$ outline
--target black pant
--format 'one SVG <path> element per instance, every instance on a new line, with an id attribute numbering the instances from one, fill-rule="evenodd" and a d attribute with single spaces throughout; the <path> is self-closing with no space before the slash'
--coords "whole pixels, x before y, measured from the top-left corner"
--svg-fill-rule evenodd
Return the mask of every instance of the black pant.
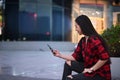
<path id="1" fill-rule="evenodd" d="M 98 75 L 93 76 L 95 77 L 88 77 L 83 75 L 85 74 L 82 73 L 84 69 L 84 67 L 83 62 L 81 62 L 71 61 L 71 66 L 70 66 L 66 63 L 64 64 L 64 68 L 62 80 L 106 80 L 104 79 L 100 76 Z M 72 71 L 74 71 L 78 73 L 79 74 L 72 75 L 73 79 L 67 77 L 67 76 L 72 74 Z"/>

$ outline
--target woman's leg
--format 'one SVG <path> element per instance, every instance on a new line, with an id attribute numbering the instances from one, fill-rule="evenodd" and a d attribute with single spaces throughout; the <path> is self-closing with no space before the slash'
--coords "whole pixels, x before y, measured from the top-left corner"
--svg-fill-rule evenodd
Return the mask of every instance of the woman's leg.
<path id="1" fill-rule="evenodd" d="M 83 62 L 69 61 L 71 62 L 65 62 L 64 67 L 63 77 L 62 80 L 105 80 L 105 79 L 97 74 L 93 77 L 89 77 L 85 76 L 82 72 L 83 72 L 84 68 Z M 73 75 L 71 76 L 74 78 L 70 79 L 72 78 L 68 77 L 68 75 L 71 75 L 72 71 L 74 71 L 78 73 L 79 74 Z M 69 65 L 69 63 L 70 63 L 70 64 Z"/>
<path id="2" fill-rule="evenodd" d="M 63 73 L 62 80 L 66 80 L 66 78 L 69 74 L 70 76 L 72 72 L 71 67 L 72 66 L 69 66 L 65 61 Z"/>
<path id="3" fill-rule="evenodd" d="M 84 67 L 82 62 L 80 63 L 76 61 L 66 61 L 64 65 L 63 75 L 62 80 L 66 80 L 67 76 L 70 75 L 71 75 L 72 71 L 74 71 L 80 73 L 84 70 Z"/>
<path id="4" fill-rule="evenodd" d="M 67 80 L 106 80 L 104 78 L 98 75 L 96 75 L 93 77 L 88 77 L 83 74 L 84 73 L 78 73 L 80 74 L 72 75 L 73 78 L 72 79 L 68 77 L 68 78 L 65 79 Z"/>
<path id="5" fill-rule="evenodd" d="M 66 77 L 66 80 L 74 80 L 68 77 Z"/>
<path id="6" fill-rule="evenodd" d="M 71 80 L 92 80 L 91 77 L 87 77 L 83 75 L 85 74 L 82 73 L 78 73 L 80 74 L 72 75 L 73 79 Z"/>
<path id="7" fill-rule="evenodd" d="M 83 62 L 71 61 L 71 67 L 72 71 L 74 71 L 78 73 L 79 73 L 83 72 L 84 68 L 84 63 Z"/>
<path id="8" fill-rule="evenodd" d="M 96 75 L 91 79 L 94 80 L 106 80 L 106 79 L 100 76 L 100 75 Z"/>

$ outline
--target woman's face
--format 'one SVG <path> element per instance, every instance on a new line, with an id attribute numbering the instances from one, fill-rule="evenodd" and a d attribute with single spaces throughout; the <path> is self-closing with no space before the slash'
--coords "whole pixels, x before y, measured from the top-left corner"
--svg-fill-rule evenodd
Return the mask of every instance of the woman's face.
<path id="1" fill-rule="evenodd" d="M 77 34 L 82 35 L 82 31 L 80 27 L 76 22 L 75 24 L 75 30 L 79 33 Z"/>

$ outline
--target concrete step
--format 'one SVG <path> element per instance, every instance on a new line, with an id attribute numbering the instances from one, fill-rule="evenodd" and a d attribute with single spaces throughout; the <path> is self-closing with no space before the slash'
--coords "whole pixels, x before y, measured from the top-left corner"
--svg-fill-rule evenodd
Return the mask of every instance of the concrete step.
<path id="1" fill-rule="evenodd" d="M 47 41 L 49 42 L 45 41 L 14 41 L 10 42 L 0 42 L 0 50 L 15 50 L 13 51 L 17 50 L 20 51 L 18 50 L 27 51 L 49 51 L 49 49 L 47 45 L 48 43 L 53 49 L 57 49 L 61 51 L 70 51 L 74 50 L 75 44 L 71 42 L 59 42 L 55 41 L 57 42 Z"/>

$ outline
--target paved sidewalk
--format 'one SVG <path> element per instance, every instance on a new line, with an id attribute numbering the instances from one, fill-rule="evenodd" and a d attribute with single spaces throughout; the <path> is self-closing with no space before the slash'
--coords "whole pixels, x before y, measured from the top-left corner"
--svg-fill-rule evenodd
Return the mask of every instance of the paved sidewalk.
<path id="1" fill-rule="evenodd" d="M 0 80 L 61 80 L 63 69 L 64 60 L 53 56 L 51 52 L 49 51 L 0 51 Z M 120 66 L 120 58 L 110 58 L 112 59 L 112 63 L 111 67 L 112 71 L 112 75 L 113 79 L 111 80 L 120 80 L 120 74 L 119 70 Z M 65 52 L 65 51 L 61 53 L 66 54 L 73 53 L 71 52 Z"/>
<path id="2" fill-rule="evenodd" d="M 29 77 L 36 78 L 40 78 L 44 79 L 48 78 L 54 80 L 61 79 L 62 75 L 64 60 L 60 59 L 61 58 L 54 57 L 50 51 L 44 51 L 46 52 L 42 51 L 0 51 L 0 74 L 2 74 L 7 75 L 5 74 L 16 76 Z M 68 53 L 70 52 L 66 52 L 64 53 Z"/>
<path id="3" fill-rule="evenodd" d="M 45 78 L 47 79 L 43 78 L 37 78 L 25 77 L 17 76 L 5 75 L 0 75 L 0 80 L 59 80 L 57 79 L 51 79 Z"/>

